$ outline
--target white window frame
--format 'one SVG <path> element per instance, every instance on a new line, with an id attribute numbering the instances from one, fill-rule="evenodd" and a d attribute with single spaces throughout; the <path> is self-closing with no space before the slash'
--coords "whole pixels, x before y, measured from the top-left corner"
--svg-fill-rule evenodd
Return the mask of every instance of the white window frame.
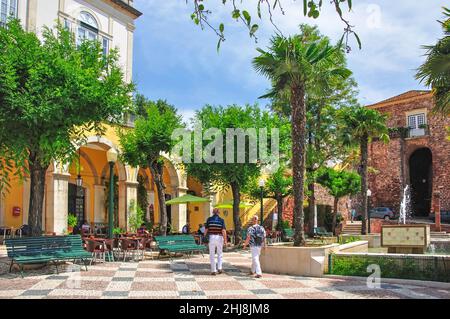
<path id="1" fill-rule="evenodd" d="M 18 14 L 18 4 L 19 0 L 0 0 L 0 25 L 3 25 L 7 23 L 9 17 L 17 18 Z M 12 11 L 12 6 L 10 6 L 14 3 L 15 4 L 14 11 Z M 4 13 L 3 10 L 7 10 Z"/>
<path id="2" fill-rule="evenodd" d="M 420 126 L 425 125 L 427 125 L 427 112 L 423 110 L 416 110 L 418 111 L 408 113 L 407 116 L 407 126 L 409 127 L 410 131 L 410 137 L 415 137 L 422 136 L 426 135 L 426 131 L 425 128 L 421 128 Z"/>
<path id="3" fill-rule="evenodd" d="M 81 44 L 82 41 L 86 40 L 98 40 L 103 48 L 103 53 L 105 56 L 109 53 L 110 47 L 110 39 L 107 37 L 101 35 L 100 32 L 98 23 L 95 17 L 90 13 L 86 11 L 81 11 L 79 15 L 79 22 L 76 28 L 76 37 L 77 45 Z M 84 17 L 91 17 L 92 19 L 85 20 Z M 90 24 L 88 20 L 93 21 Z M 83 33 L 83 35 L 80 34 Z"/>

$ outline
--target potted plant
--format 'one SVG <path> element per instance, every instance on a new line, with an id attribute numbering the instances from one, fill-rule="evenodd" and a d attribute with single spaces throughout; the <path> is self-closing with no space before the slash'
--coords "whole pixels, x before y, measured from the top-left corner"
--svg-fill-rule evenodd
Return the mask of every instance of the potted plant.
<path id="1" fill-rule="evenodd" d="M 123 232 L 123 230 L 122 229 L 117 227 L 118 228 L 113 228 L 113 234 L 115 238 L 118 238 Z"/>
<path id="2" fill-rule="evenodd" d="M 69 214 L 68 217 L 68 228 L 67 230 L 69 234 L 73 233 L 73 228 L 77 225 L 78 221 L 76 215 L 72 214 Z"/>

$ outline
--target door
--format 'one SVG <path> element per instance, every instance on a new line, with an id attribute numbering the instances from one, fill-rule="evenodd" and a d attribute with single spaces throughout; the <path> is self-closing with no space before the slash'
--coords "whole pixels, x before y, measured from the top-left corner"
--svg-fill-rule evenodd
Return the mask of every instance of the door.
<path id="1" fill-rule="evenodd" d="M 75 215 L 77 217 L 78 225 L 81 225 L 86 218 L 85 217 L 85 190 L 81 187 L 77 187 L 77 186 L 73 184 L 69 184 L 69 188 L 68 209 L 68 213 L 71 214 Z"/>

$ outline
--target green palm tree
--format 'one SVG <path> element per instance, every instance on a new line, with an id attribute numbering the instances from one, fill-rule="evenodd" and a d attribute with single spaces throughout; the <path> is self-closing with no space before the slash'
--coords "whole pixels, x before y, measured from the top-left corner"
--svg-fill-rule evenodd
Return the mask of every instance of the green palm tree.
<path id="1" fill-rule="evenodd" d="M 432 88 L 434 93 L 436 106 L 435 107 L 436 111 L 440 112 L 446 115 L 450 115 L 450 9 L 444 8 L 445 21 L 439 22 L 442 26 L 445 36 L 437 42 L 437 44 L 433 46 L 423 46 L 427 50 L 425 63 L 419 68 L 416 77 L 419 80 Z"/>
<path id="2" fill-rule="evenodd" d="M 294 245 L 301 246 L 305 244 L 303 202 L 304 204 L 305 158 L 306 124 L 306 112 L 305 95 L 309 86 L 314 85 L 313 78 L 314 70 L 324 65 L 331 65 L 329 62 L 334 52 L 341 49 L 330 45 L 327 38 L 317 36 L 316 29 L 302 24 L 301 33 L 287 38 L 279 35 L 272 38 L 271 43 L 267 51 L 258 48 L 260 55 L 253 59 L 253 65 L 256 71 L 271 80 L 272 88 L 269 93 L 261 97 L 289 101 L 292 132 L 292 160 L 294 211 L 294 224 L 295 228 Z M 342 73 L 341 68 L 334 70 L 329 66 L 329 73 Z"/>
<path id="3" fill-rule="evenodd" d="M 386 116 L 375 110 L 359 106 L 357 107 L 346 107 L 339 110 L 338 115 L 340 136 L 344 145 L 348 145 L 359 146 L 360 150 L 360 163 L 359 172 L 361 176 L 361 192 L 363 211 L 362 233 L 364 236 L 367 232 L 367 221 L 368 209 L 367 205 L 368 175 L 368 145 L 372 139 L 377 138 L 385 142 L 389 142 L 388 130 L 386 123 Z"/>

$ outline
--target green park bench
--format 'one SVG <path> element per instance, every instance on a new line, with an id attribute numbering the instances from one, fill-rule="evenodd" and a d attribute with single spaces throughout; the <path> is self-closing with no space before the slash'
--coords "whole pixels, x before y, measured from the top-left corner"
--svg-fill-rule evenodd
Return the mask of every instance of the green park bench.
<path id="1" fill-rule="evenodd" d="M 172 261 L 171 253 L 191 254 L 195 252 L 199 252 L 203 255 L 204 251 L 206 250 L 206 246 L 202 245 L 198 245 L 195 241 L 194 236 L 190 235 L 176 235 L 172 236 L 156 236 L 155 239 L 156 242 L 160 251 L 158 259 L 163 251 L 168 252 L 170 258 Z"/>
<path id="2" fill-rule="evenodd" d="M 331 232 L 327 232 L 325 228 L 323 227 L 317 227 L 315 228 L 314 229 L 314 237 L 333 237 L 333 233 Z"/>
<path id="3" fill-rule="evenodd" d="M 286 239 L 290 241 L 292 241 L 294 237 L 294 230 L 290 228 L 287 228 L 283 229 L 283 231 L 285 238 Z"/>
<path id="4" fill-rule="evenodd" d="M 81 236 L 77 235 L 73 235 L 69 236 L 32 237 L 16 238 L 18 239 L 9 239 L 5 240 L 5 244 L 8 256 L 11 260 L 10 273 L 14 264 L 19 265 L 22 278 L 23 278 L 23 266 L 29 264 L 44 264 L 52 263 L 55 265 L 57 273 L 59 274 L 58 267 L 58 263 L 66 261 L 73 261 L 74 263 L 78 260 L 82 261 L 87 269 L 87 261 L 92 258 L 92 254 L 84 250 Z"/>

